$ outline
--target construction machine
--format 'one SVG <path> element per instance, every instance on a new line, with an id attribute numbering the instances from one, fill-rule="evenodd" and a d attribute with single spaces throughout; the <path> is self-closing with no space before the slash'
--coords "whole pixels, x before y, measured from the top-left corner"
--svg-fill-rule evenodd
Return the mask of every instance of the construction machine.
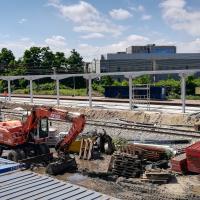
<path id="1" fill-rule="evenodd" d="M 48 136 L 49 125 L 48 120 L 49 118 L 58 120 L 63 121 L 72 122 L 72 125 L 67 135 L 60 140 L 56 145 L 55 148 L 58 154 L 58 160 L 54 163 L 50 163 L 46 170 L 52 174 L 56 174 L 54 172 L 61 166 L 62 170 L 67 164 L 68 159 L 67 152 L 69 147 L 76 138 L 78 134 L 82 132 L 85 125 L 85 116 L 82 114 L 69 112 L 62 110 L 50 107 L 33 107 L 29 115 L 27 115 L 27 118 L 22 121 L 12 121 L 0 122 L 0 156 L 4 150 L 10 150 L 7 157 L 9 159 L 17 162 L 17 161 L 36 156 L 45 155 L 51 153 L 47 144 L 46 144 Z"/>

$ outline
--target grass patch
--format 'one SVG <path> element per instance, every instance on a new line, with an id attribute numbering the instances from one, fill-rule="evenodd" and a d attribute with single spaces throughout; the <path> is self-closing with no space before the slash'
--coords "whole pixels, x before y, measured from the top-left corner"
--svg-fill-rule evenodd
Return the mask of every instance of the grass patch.
<path id="1" fill-rule="evenodd" d="M 70 89 L 60 89 L 60 95 L 71 96 L 75 95 L 76 96 L 86 96 L 86 91 L 88 90 L 84 89 L 74 89 L 76 90 Z M 33 90 L 33 94 L 36 95 L 55 95 L 56 93 L 56 91 L 54 90 L 43 90 L 37 91 Z M 27 89 L 18 89 L 13 91 L 12 93 L 15 94 L 29 94 L 29 89 L 25 88 Z"/>
<path id="2" fill-rule="evenodd" d="M 200 96 L 197 95 L 197 96 L 190 95 L 185 97 L 187 98 L 185 99 L 190 100 L 200 100 Z"/>

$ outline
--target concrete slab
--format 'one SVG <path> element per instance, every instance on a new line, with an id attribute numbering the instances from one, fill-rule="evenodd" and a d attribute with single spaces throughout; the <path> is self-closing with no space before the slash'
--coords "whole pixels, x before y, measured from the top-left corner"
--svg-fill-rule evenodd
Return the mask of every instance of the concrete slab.
<path id="1" fill-rule="evenodd" d="M 100 102 L 94 101 L 93 104 L 93 108 L 103 109 L 122 110 L 129 110 L 129 104 L 120 102 L 119 103 L 115 102 Z M 171 113 L 182 113 L 182 107 L 180 106 L 160 105 L 150 105 L 150 111 L 158 112 Z M 61 106 L 74 107 L 89 107 L 89 101 L 65 100 L 60 100 L 60 104 Z M 48 99 L 50 98 L 45 99 L 41 98 L 42 99 L 39 98 L 35 99 L 34 100 L 34 104 L 41 105 L 46 105 L 53 106 L 57 105 L 57 100 L 55 99 Z M 30 103 L 30 99 L 29 98 L 19 97 L 12 97 L 12 101 L 11 102 L 21 103 L 25 103 L 29 104 Z M 195 107 L 187 106 L 186 109 L 186 113 L 190 113 L 189 114 L 193 113 L 200 112 L 200 105 L 199 107 Z M 136 104 L 139 107 L 134 110 L 147 110 L 147 106 L 145 105 Z M 0 97 L 0 100 L 2 101 L 6 100 L 2 97 Z"/>

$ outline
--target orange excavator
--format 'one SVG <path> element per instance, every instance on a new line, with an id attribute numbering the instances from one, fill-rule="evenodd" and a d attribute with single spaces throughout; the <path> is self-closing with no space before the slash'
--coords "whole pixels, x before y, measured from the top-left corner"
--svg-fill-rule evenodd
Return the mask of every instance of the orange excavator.
<path id="1" fill-rule="evenodd" d="M 70 145 L 83 130 L 85 125 L 85 115 L 77 113 L 73 113 L 58 109 L 45 107 L 34 107 L 29 115 L 27 115 L 27 118 L 21 121 L 12 121 L 0 122 L 0 154 L 2 154 L 4 150 L 10 150 L 7 157 L 11 160 L 16 161 L 22 160 L 30 157 L 39 156 L 43 154 L 49 154 L 50 152 L 49 148 L 46 143 L 48 136 L 48 128 L 49 124 L 48 122 L 49 118 L 50 118 L 62 121 L 72 122 L 72 125 L 66 136 L 56 144 L 55 148 L 58 154 L 58 158 L 63 161 L 64 159 L 66 162 L 66 155 L 67 150 Z M 61 162 L 60 161 L 55 163 L 57 164 L 51 163 L 50 166 L 50 171 Z"/>

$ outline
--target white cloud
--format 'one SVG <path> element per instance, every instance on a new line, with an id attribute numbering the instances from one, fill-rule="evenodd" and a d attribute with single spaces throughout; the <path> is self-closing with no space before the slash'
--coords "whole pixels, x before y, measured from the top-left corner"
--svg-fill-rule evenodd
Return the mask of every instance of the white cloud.
<path id="1" fill-rule="evenodd" d="M 22 56 L 24 52 L 24 50 L 30 48 L 30 47 L 35 45 L 35 43 L 33 41 L 29 40 L 24 41 L 22 37 L 21 39 L 20 39 L 16 41 L 10 41 L 10 40 L 8 41 L 0 42 L 0 49 L 5 48 L 7 48 L 13 51 L 14 54 L 17 58 Z"/>
<path id="2" fill-rule="evenodd" d="M 111 53 L 115 53 L 121 51 L 125 51 L 128 46 L 135 45 L 143 45 L 147 44 L 148 41 L 149 43 L 149 38 L 139 35 L 132 34 L 120 41 L 119 42 L 103 46 L 95 46 L 87 44 L 80 44 L 78 48 L 78 50 L 80 53 L 84 58 L 84 60 L 90 61 L 91 60 L 94 58 L 100 58 L 101 53 L 102 54 Z"/>
<path id="3" fill-rule="evenodd" d="M 25 18 L 23 18 L 18 21 L 19 24 L 23 24 L 23 23 L 27 22 L 27 19 Z"/>
<path id="4" fill-rule="evenodd" d="M 41 45 L 44 46 L 49 46 L 51 50 L 55 51 L 53 52 L 59 51 L 63 52 L 67 55 L 69 54 L 70 50 L 67 46 L 67 43 L 65 37 L 58 35 L 57 36 L 53 36 L 49 38 L 47 38 L 45 39 L 45 43 Z"/>
<path id="5" fill-rule="evenodd" d="M 177 46 L 177 51 L 183 53 L 189 53 L 187 52 L 194 53 L 200 53 L 200 38 L 196 38 L 195 40 L 187 42 L 182 42 L 177 45 L 178 47 Z"/>
<path id="6" fill-rule="evenodd" d="M 51 0 L 50 5 L 54 7 L 58 10 L 62 17 L 73 22 L 74 24 L 74 29 L 72 29 L 76 32 L 95 33 L 110 33 L 114 35 L 120 35 L 122 31 L 123 30 L 121 26 L 117 25 L 114 24 L 99 12 L 95 7 L 88 3 L 84 1 L 80 1 L 79 3 L 75 4 L 68 5 L 64 5 L 56 1 L 52 1 Z"/>
<path id="7" fill-rule="evenodd" d="M 66 40 L 63 36 L 59 36 L 59 35 L 57 36 L 53 36 L 45 39 L 44 42 L 40 43 L 37 43 L 33 41 L 29 38 L 23 37 L 25 38 L 21 38 L 15 41 L 8 41 L 0 42 L 0 49 L 5 48 L 7 48 L 13 51 L 14 55 L 18 58 L 22 56 L 25 50 L 31 48 L 29 47 L 35 46 L 44 47 L 49 46 L 51 50 L 55 52 L 58 51 L 63 52 L 67 55 L 69 55 L 70 51 L 69 46 L 68 48 Z"/>
<path id="8" fill-rule="evenodd" d="M 99 33 L 92 33 L 85 35 L 81 36 L 82 39 L 93 39 L 102 38 L 105 36 L 103 34 Z"/>
<path id="9" fill-rule="evenodd" d="M 145 11 L 145 7 L 143 5 L 139 5 L 137 6 L 130 6 L 129 9 L 133 11 L 140 12 L 144 12 Z"/>
<path id="10" fill-rule="evenodd" d="M 48 3 L 48 5 L 56 5 L 60 3 L 60 0 L 49 0 Z"/>
<path id="11" fill-rule="evenodd" d="M 149 20 L 153 17 L 150 15 L 145 14 L 143 15 L 142 15 L 141 19 L 144 20 Z"/>
<path id="12" fill-rule="evenodd" d="M 113 19 L 122 20 L 132 17 L 132 14 L 128 11 L 124 9 L 119 8 L 121 9 L 114 9 L 109 12 L 110 15 Z"/>
<path id="13" fill-rule="evenodd" d="M 162 9 L 163 14 L 163 18 L 173 29 L 178 30 L 183 30 L 189 34 L 195 36 L 199 36 L 200 34 L 200 28 L 199 24 L 200 20 L 200 11 L 192 11 L 186 7 L 186 1 L 184 0 L 175 0 L 177 1 L 171 0 L 164 0 L 160 5 L 160 6 Z"/>
<path id="14" fill-rule="evenodd" d="M 121 26 L 117 26 L 110 24 L 109 26 L 109 23 L 103 23 L 96 21 L 91 21 L 84 24 L 83 22 L 83 24 L 78 26 L 74 26 L 73 30 L 76 32 L 91 33 L 97 33 L 97 32 L 102 34 L 106 33 L 110 34 L 110 33 L 114 35 L 115 36 L 117 36 L 121 34 L 122 27 Z"/>
<path id="15" fill-rule="evenodd" d="M 137 9 L 138 11 L 143 12 L 145 11 L 145 9 L 143 5 L 139 5 Z"/>
<path id="16" fill-rule="evenodd" d="M 27 42 L 31 41 L 30 38 L 26 37 L 22 37 L 24 38 L 20 38 L 20 41 Z"/>
<path id="17" fill-rule="evenodd" d="M 68 5 L 70 6 L 59 4 L 58 3 L 58 8 L 63 17 L 65 17 L 67 19 L 71 20 L 76 23 L 81 23 L 85 21 L 88 21 L 97 19 L 99 15 L 99 13 L 96 9 L 95 7 L 94 7 L 90 4 L 86 2 L 82 1 L 81 0 L 78 4 Z"/>
<path id="18" fill-rule="evenodd" d="M 126 40 L 129 42 L 135 43 L 136 44 L 140 44 L 146 42 L 150 41 L 149 40 L 149 38 L 139 35 L 131 34 L 133 35 L 129 35 Z"/>
<path id="19" fill-rule="evenodd" d="M 67 45 L 66 40 L 63 36 L 58 36 L 60 35 L 56 36 L 53 36 L 49 38 L 45 39 L 45 43 L 51 46 L 66 46 Z"/>

